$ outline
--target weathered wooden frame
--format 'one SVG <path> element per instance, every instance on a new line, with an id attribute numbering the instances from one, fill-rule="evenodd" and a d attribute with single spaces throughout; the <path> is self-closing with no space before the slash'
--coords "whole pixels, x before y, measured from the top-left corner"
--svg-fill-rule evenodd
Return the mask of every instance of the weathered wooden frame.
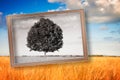
<path id="1" fill-rule="evenodd" d="M 79 9 L 81 10 L 72 10 L 62 11 L 48 12 L 42 13 L 28 14 L 13 15 L 10 15 L 6 17 L 7 21 L 8 29 L 8 33 L 9 43 L 10 57 L 11 66 L 15 67 L 24 66 L 30 66 L 44 64 L 50 64 L 57 63 L 61 62 L 59 63 L 64 62 L 71 62 L 76 61 L 87 60 L 88 58 L 87 44 L 86 33 L 85 18 L 85 14 L 83 9 Z M 53 14 L 57 14 L 68 13 L 77 13 L 75 12 L 80 12 L 80 17 L 81 25 L 82 35 L 83 49 L 84 50 L 83 53 L 84 51 L 83 58 L 77 59 L 69 59 L 67 60 L 53 61 L 44 62 L 40 63 L 42 62 L 38 62 L 24 63 L 15 63 L 15 55 L 13 45 L 13 41 L 12 36 L 13 38 L 12 31 L 12 19 L 21 18 L 29 17 L 33 16 L 31 17 L 37 16 L 41 16 Z"/>

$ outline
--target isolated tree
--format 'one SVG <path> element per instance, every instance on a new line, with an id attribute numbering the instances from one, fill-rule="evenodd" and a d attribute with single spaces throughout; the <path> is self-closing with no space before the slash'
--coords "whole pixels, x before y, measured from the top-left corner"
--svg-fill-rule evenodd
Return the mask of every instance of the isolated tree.
<path id="1" fill-rule="evenodd" d="M 61 26 L 59 26 L 49 19 L 41 18 L 38 22 L 33 25 L 28 33 L 27 40 L 27 47 L 29 47 L 31 52 L 31 50 L 32 50 L 41 52 L 42 50 L 45 54 L 45 56 L 47 52 L 51 52 L 58 51 L 58 49 L 62 48 L 63 44 L 63 36 L 62 32 L 63 32 L 61 28 L 59 27 Z"/>

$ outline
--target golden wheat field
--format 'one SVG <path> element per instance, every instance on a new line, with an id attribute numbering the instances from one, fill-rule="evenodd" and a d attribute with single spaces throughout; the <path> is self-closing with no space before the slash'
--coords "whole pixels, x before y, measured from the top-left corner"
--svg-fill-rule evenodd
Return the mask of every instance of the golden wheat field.
<path id="1" fill-rule="evenodd" d="M 120 57 L 91 57 L 90 56 L 89 61 L 85 61 L 73 63 L 62 64 L 46 65 L 39 66 L 27 67 L 15 68 L 11 68 L 10 65 L 9 57 L 0 57 L 0 80 L 120 80 Z"/>

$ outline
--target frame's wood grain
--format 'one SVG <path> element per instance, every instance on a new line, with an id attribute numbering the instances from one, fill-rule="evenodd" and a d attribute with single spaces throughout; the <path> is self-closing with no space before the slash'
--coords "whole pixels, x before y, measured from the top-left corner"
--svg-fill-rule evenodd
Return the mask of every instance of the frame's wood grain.
<path id="1" fill-rule="evenodd" d="M 15 67 L 22 66 L 30 66 L 44 64 L 51 64 L 61 62 L 69 62 L 70 60 L 70 62 L 83 60 L 87 60 L 88 58 L 87 43 L 86 32 L 85 19 L 84 10 L 82 9 L 78 10 L 70 10 L 64 11 L 50 12 L 42 13 L 28 14 L 14 15 L 10 15 L 6 17 L 7 21 L 8 29 L 8 34 L 9 42 L 10 56 L 11 66 Z M 83 48 L 84 52 L 83 50 L 84 53 L 83 58 L 75 59 L 62 60 L 58 61 L 52 61 L 42 62 L 38 62 L 24 63 L 15 63 L 15 55 L 13 45 L 13 41 L 12 37 L 13 39 L 12 30 L 12 19 L 17 19 L 31 17 L 43 16 L 46 15 L 55 14 L 70 13 L 75 13 L 78 12 L 80 13 L 80 20 L 81 24 L 82 36 Z"/>
<path id="2" fill-rule="evenodd" d="M 14 55 L 13 51 L 14 53 L 13 49 L 13 45 L 12 34 L 11 25 L 12 27 L 11 22 L 11 17 L 9 17 L 11 16 L 7 17 L 7 21 L 8 31 L 9 45 L 10 56 L 10 60 L 11 66 L 12 66 L 16 65 L 14 64 L 15 62 L 14 63 L 15 60 Z"/>

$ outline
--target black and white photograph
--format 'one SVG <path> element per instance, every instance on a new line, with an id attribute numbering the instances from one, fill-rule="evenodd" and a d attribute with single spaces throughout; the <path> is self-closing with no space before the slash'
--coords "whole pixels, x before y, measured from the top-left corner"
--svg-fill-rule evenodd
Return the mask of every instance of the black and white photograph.
<path id="1" fill-rule="evenodd" d="M 86 34 L 85 21 L 84 16 L 84 12 L 81 8 L 81 10 L 71 10 L 63 11 L 49 12 L 43 13 L 27 14 L 15 15 L 11 15 L 7 16 L 8 29 L 9 39 L 9 43 L 11 60 L 11 64 L 12 66 L 23 65 L 21 66 L 28 65 L 49 64 L 54 63 L 60 62 L 79 61 L 85 59 L 87 59 L 87 51 Z"/>

